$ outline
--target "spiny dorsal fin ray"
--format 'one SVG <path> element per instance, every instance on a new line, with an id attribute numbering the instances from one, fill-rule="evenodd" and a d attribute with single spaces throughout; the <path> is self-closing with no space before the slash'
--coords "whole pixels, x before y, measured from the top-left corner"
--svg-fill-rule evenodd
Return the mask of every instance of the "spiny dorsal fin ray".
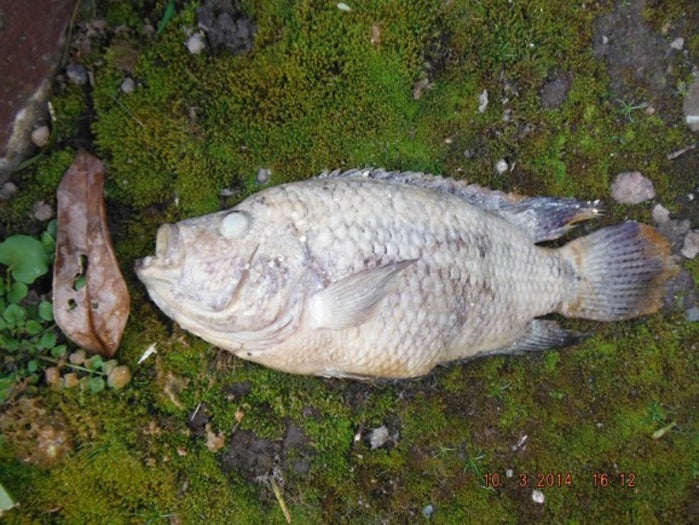
<path id="1" fill-rule="evenodd" d="M 380 169 L 367 168 L 344 171 L 336 170 L 320 177 L 378 180 L 419 187 L 457 196 L 478 207 L 501 217 L 522 231 L 535 242 L 539 242 L 556 239 L 565 234 L 575 223 L 597 217 L 601 212 L 599 201 L 581 201 L 571 198 L 531 197 L 489 189 L 463 180 L 459 180 L 418 172 L 399 172 Z"/>

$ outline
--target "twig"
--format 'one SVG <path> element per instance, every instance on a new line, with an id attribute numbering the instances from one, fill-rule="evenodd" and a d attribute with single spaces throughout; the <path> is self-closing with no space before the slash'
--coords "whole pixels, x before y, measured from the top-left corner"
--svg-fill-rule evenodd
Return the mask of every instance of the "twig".
<path id="1" fill-rule="evenodd" d="M 673 160 L 690 151 L 696 148 L 697 144 L 692 144 L 694 145 L 691 145 L 671 153 L 667 154 L 667 159 L 669 160 Z"/>

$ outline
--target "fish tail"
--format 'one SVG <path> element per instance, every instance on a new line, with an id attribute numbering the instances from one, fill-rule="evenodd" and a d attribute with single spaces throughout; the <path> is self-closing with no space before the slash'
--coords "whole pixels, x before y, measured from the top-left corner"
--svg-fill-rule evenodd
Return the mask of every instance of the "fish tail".
<path id="1" fill-rule="evenodd" d="M 668 280 L 679 272 L 679 268 L 672 258 L 669 242 L 652 227 L 630 221 L 598 230 L 591 234 L 573 241 L 561 248 L 561 254 L 573 269 L 572 286 L 570 300 L 564 303 L 560 312 L 569 317 L 579 317 L 602 321 L 611 321 L 627 319 L 651 313 L 659 309 L 662 303 L 664 289 Z"/>

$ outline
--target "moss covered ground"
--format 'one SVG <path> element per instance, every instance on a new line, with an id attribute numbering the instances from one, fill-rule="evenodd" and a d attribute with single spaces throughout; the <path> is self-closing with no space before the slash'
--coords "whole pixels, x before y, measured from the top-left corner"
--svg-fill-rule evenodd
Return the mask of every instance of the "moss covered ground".
<path id="1" fill-rule="evenodd" d="M 17 176 L 20 194 L 0 209 L 8 233 L 42 230 L 28 217 L 35 200 L 50 200 L 77 147 L 92 149 L 108 168 L 107 200 L 114 244 L 132 293 L 131 317 L 118 356 L 133 369 L 133 381 L 121 391 L 41 390 L 30 408 L 2 407 L 13 418 L 0 438 L 0 482 L 20 505 L 3 516 L 11 523 L 286 523 L 274 485 L 295 523 L 687 523 L 699 521 L 699 323 L 686 321 L 683 310 L 672 308 L 645 319 L 613 324 L 573 323 L 596 334 L 576 347 L 533 355 L 488 357 L 445 367 L 420 380 L 371 384 L 287 375 L 238 360 L 177 328 L 150 302 L 132 270 L 134 260 L 152 252 L 157 225 L 229 207 L 263 186 L 256 181 L 259 169 L 271 170 L 270 184 L 302 179 L 338 167 L 376 166 L 451 175 L 495 188 L 527 194 L 608 198 L 610 182 L 619 171 L 640 170 L 654 182 L 658 200 L 674 214 L 696 214 L 685 196 L 699 185 L 697 151 L 669 161 L 667 155 L 697 141 L 681 120 L 682 96 L 699 59 L 698 6 L 691 0 L 675 1 L 671 10 L 654 1 L 643 4 L 641 22 L 669 43 L 677 32 L 686 36 L 685 52 L 663 55 L 664 87 L 658 91 L 628 69 L 615 70 L 594 53 L 597 19 L 637 7 L 639 1 L 607 2 L 451 0 L 348 2 L 349 12 L 334 2 L 242 1 L 242 9 L 257 26 L 252 52 L 191 55 L 184 43 L 197 26 L 197 2 L 174 2 L 174 17 L 164 20 L 169 1 L 81 1 L 74 32 L 96 16 L 106 21 L 72 57 L 91 71 L 92 86 L 61 85 L 54 99 L 53 144 Z M 64 431 L 71 438 L 55 461 L 31 461 L 35 435 L 21 432 L 33 422 Z M 602 224 L 629 217 L 650 222 L 651 203 L 629 206 L 608 203 Z M 557 80 L 568 85 L 564 98 L 550 105 L 541 103 L 544 87 Z M 239 436 L 251 435 L 260 457 L 235 460 Z M 372 429 L 387 428 L 388 442 L 373 450 L 368 442 Z M 684 263 L 695 284 L 699 278 L 697 260 Z M 125 77 L 134 78 L 136 89 L 128 94 L 119 89 Z M 136 364 L 149 344 L 157 343 L 157 354 Z M 479 94 L 487 89 L 489 105 L 479 112 Z M 504 173 L 494 169 L 500 159 L 509 163 Z M 535 489 L 543 493 L 544 503 L 532 501 Z"/>

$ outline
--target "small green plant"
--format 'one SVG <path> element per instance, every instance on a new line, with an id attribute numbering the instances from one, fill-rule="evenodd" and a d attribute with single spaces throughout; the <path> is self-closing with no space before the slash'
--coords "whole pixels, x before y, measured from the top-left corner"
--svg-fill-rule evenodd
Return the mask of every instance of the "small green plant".
<path id="1" fill-rule="evenodd" d="M 106 384 L 117 388 L 128 382 L 130 375 L 128 368 L 121 366 L 114 360 L 105 361 L 98 355 L 86 359 L 84 351 L 79 350 L 70 354 L 54 320 L 52 302 L 30 287 L 47 274 L 54 257 L 56 232 L 56 222 L 52 221 L 42 235 L 38 238 L 25 235 L 13 235 L 0 244 L 0 271 L 4 270 L 4 276 L 0 281 L 0 403 L 7 401 L 24 391 L 35 389 L 44 375 L 47 384 L 56 387 L 70 387 L 83 382 L 92 392 L 102 391 Z"/>
<path id="2" fill-rule="evenodd" d="M 638 104 L 632 101 L 631 102 L 621 99 L 617 99 L 617 102 L 620 106 L 620 110 L 621 115 L 627 119 L 630 123 L 634 122 L 633 114 L 635 111 L 644 109 L 648 108 L 649 104 L 645 102 Z"/>
<path id="3" fill-rule="evenodd" d="M 477 480 L 482 480 L 483 478 L 479 464 L 486 456 L 486 454 L 480 451 L 474 454 L 471 454 L 467 446 L 465 446 L 466 458 L 466 462 L 464 468 L 464 473 L 470 471 L 473 473 Z"/>
<path id="4" fill-rule="evenodd" d="M 30 285 L 34 284 L 38 279 L 48 273 L 55 248 L 55 238 L 56 224 L 53 220 L 39 239 L 24 235 L 15 235 L 8 238 L 0 244 L 0 265 L 6 266 L 4 278 L 0 280 L 0 354 L 2 358 L 0 365 L 0 402 L 4 402 L 17 393 L 39 383 L 42 356 L 51 356 L 58 359 L 65 354 L 67 347 L 59 342 L 59 335 L 53 319 L 53 311 L 51 302 L 36 295 L 30 298 Z"/>

